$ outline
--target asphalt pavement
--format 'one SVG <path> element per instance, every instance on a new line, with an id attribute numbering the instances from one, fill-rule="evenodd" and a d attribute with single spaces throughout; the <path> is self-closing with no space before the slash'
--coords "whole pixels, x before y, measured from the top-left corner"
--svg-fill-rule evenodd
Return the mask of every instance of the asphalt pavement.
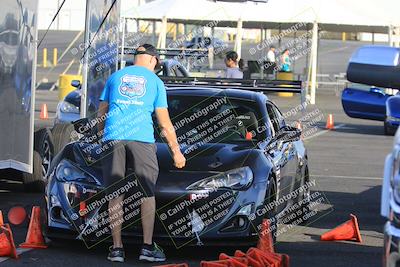
<path id="1" fill-rule="evenodd" d="M 381 262 L 383 239 L 382 231 L 384 222 L 379 213 L 383 167 L 386 154 L 390 152 L 394 137 L 383 135 L 383 123 L 349 118 L 343 113 L 338 92 L 324 89 L 317 92 L 317 105 L 309 105 L 305 113 L 299 112 L 289 117 L 287 121 L 303 120 L 304 137 L 309 156 L 310 175 L 315 184 L 311 193 L 317 192 L 324 197 L 324 202 L 318 206 L 317 213 L 313 218 L 312 223 L 306 226 L 290 226 L 280 225 L 280 229 L 285 229 L 278 237 L 276 251 L 290 255 L 290 266 L 323 266 L 327 267 L 348 266 L 379 266 Z M 89 250 L 81 243 L 68 241 L 51 242 L 48 249 L 40 249 L 23 252 L 18 260 L 0 258 L 0 266 L 111 266 L 106 259 L 109 244 L 102 244 Z M 39 204 L 41 195 L 24 193 L 21 184 L 15 176 L 10 175 L 6 177 L 0 177 L 0 208 L 5 215 L 12 206 L 20 205 L 29 210 L 32 205 Z M 232 253 L 239 247 L 185 247 L 178 250 L 172 247 L 165 247 L 169 263 L 187 262 L 192 266 L 199 266 L 199 261 L 217 259 L 220 252 Z M 323 242 L 318 240 L 321 234 L 349 219 L 351 213 L 358 217 L 363 243 L 347 242 Z M 54 116 L 57 92 L 37 91 L 36 111 L 39 112 L 41 103 L 47 102 L 50 112 L 50 117 Z M 111 264 L 118 266 L 152 266 L 152 264 L 141 263 L 137 260 L 139 247 L 126 245 L 127 261 L 123 264 Z M 284 113 L 298 106 L 300 102 L 298 97 L 287 98 L 271 96 Z M 21 244 L 25 238 L 28 222 L 12 227 L 16 243 Z M 336 128 L 332 130 L 325 130 L 325 124 L 328 114 L 333 114 Z M 50 124 L 51 121 L 35 120 L 36 126 Z"/>

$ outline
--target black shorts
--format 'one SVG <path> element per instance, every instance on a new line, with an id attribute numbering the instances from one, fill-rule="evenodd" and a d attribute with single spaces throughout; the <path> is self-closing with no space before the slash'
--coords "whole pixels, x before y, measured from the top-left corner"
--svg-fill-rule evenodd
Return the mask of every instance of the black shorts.
<path id="1" fill-rule="evenodd" d="M 106 192 L 109 193 L 116 189 L 111 189 L 118 184 L 118 188 L 122 186 L 130 180 L 138 179 L 139 183 L 138 187 L 142 190 L 144 197 L 153 197 L 156 183 L 159 171 L 156 153 L 156 145 L 153 143 L 148 143 L 132 141 L 117 140 L 119 141 L 108 141 L 108 148 L 102 160 L 103 177 L 106 188 Z M 133 170 L 134 173 L 130 174 L 129 170 Z"/>

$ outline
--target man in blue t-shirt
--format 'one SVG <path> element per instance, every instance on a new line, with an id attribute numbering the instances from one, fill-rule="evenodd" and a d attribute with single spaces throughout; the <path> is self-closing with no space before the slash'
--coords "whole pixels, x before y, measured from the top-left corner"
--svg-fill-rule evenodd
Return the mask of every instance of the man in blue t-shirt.
<path id="1" fill-rule="evenodd" d="M 185 165 L 185 159 L 180 150 L 176 135 L 168 113 L 166 91 L 163 83 L 157 75 L 153 72 L 159 61 L 158 53 L 152 45 L 145 44 L 137 48 L 135 58 L 135 65 L 120 70 L 112 74 L 107 81 L 100 98 L 99 116 L 100 120 L 99 131 L 103 133 L 103 142 L 108 149 L 103 160 L 103 173 L 105 185 L 109 189 L 120 181 L 125 182 L 126 172 L 126 166 L 131 165 L 144 191 L 145 197 L 141 205 L 141 214 L 143 233 L 143 244 L 139 259 L 149 261 L 165 261 L 166 257 L 162 250 L 152 241 L 155 216 L 155 206 L 154 189 L 158 174 L 158 167 L 152 117 L 155 112 L 158 123 L 171 151 L 175 166 L 182 169 Z M 124 193 L 110 200 L 109 205 L 110 223 L 113 241 L 113 245 L 108 256 L 108 260 L 123 262 L 125 257 L 121 236 L 121 231 L 123 219 L 123 207 Z"/>

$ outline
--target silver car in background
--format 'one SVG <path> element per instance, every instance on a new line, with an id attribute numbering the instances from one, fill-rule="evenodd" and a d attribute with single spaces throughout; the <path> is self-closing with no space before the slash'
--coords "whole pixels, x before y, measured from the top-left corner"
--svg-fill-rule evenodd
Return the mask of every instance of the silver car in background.
<path id="1" fill-rule="evenodd" d="M 384 174 L 382 187 L 381 202 L 381 215 L 387 219 L 384 228 L 384 243 L 383 266 L 388 267 L 393 267 L 400 266 L 400 191 L 400 168 L 399 170 L 400 162 L 400 131 L 398 130 L 395 136 L 393 149 L 391 153 L 387 155 L 385 162 Z"/>

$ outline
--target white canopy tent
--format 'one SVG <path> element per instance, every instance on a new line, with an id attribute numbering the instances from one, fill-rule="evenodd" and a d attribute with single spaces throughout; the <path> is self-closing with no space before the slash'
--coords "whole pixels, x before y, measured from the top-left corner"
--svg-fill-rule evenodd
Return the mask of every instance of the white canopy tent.
<path id="1" fill-rule="evenodd" d="M 160 48 L 165 48 L 167 22 L 201 25 L 216 22 L 218 27 L 237 27 L 235 47 L 240 56 L 242 28 L 278 29 L 285 30 L 295 25 L 297 30 L 313 30 L 311 56 L 311 79 L 310 86 L 311 96 L 310 103 L 315 104 L 315 98 L 318 34 L 318 29 L 340 32 L 356 32 L 389 33 L 391 39 L 394 29 L 400 25 L 400 17 L 397 12 L 400 8 L 400 1 L 396 0 L 367 1 L 363 0 L 270 0 L 266 3 L 258 3 L 250 2 L 242 3 L 216 2 L 209 0 L 156 0 L 139 7 L 121 12 L 122 17 L 140 20 L 157 21 L 162 21 L 163 25 L 158 44 Z"/>

